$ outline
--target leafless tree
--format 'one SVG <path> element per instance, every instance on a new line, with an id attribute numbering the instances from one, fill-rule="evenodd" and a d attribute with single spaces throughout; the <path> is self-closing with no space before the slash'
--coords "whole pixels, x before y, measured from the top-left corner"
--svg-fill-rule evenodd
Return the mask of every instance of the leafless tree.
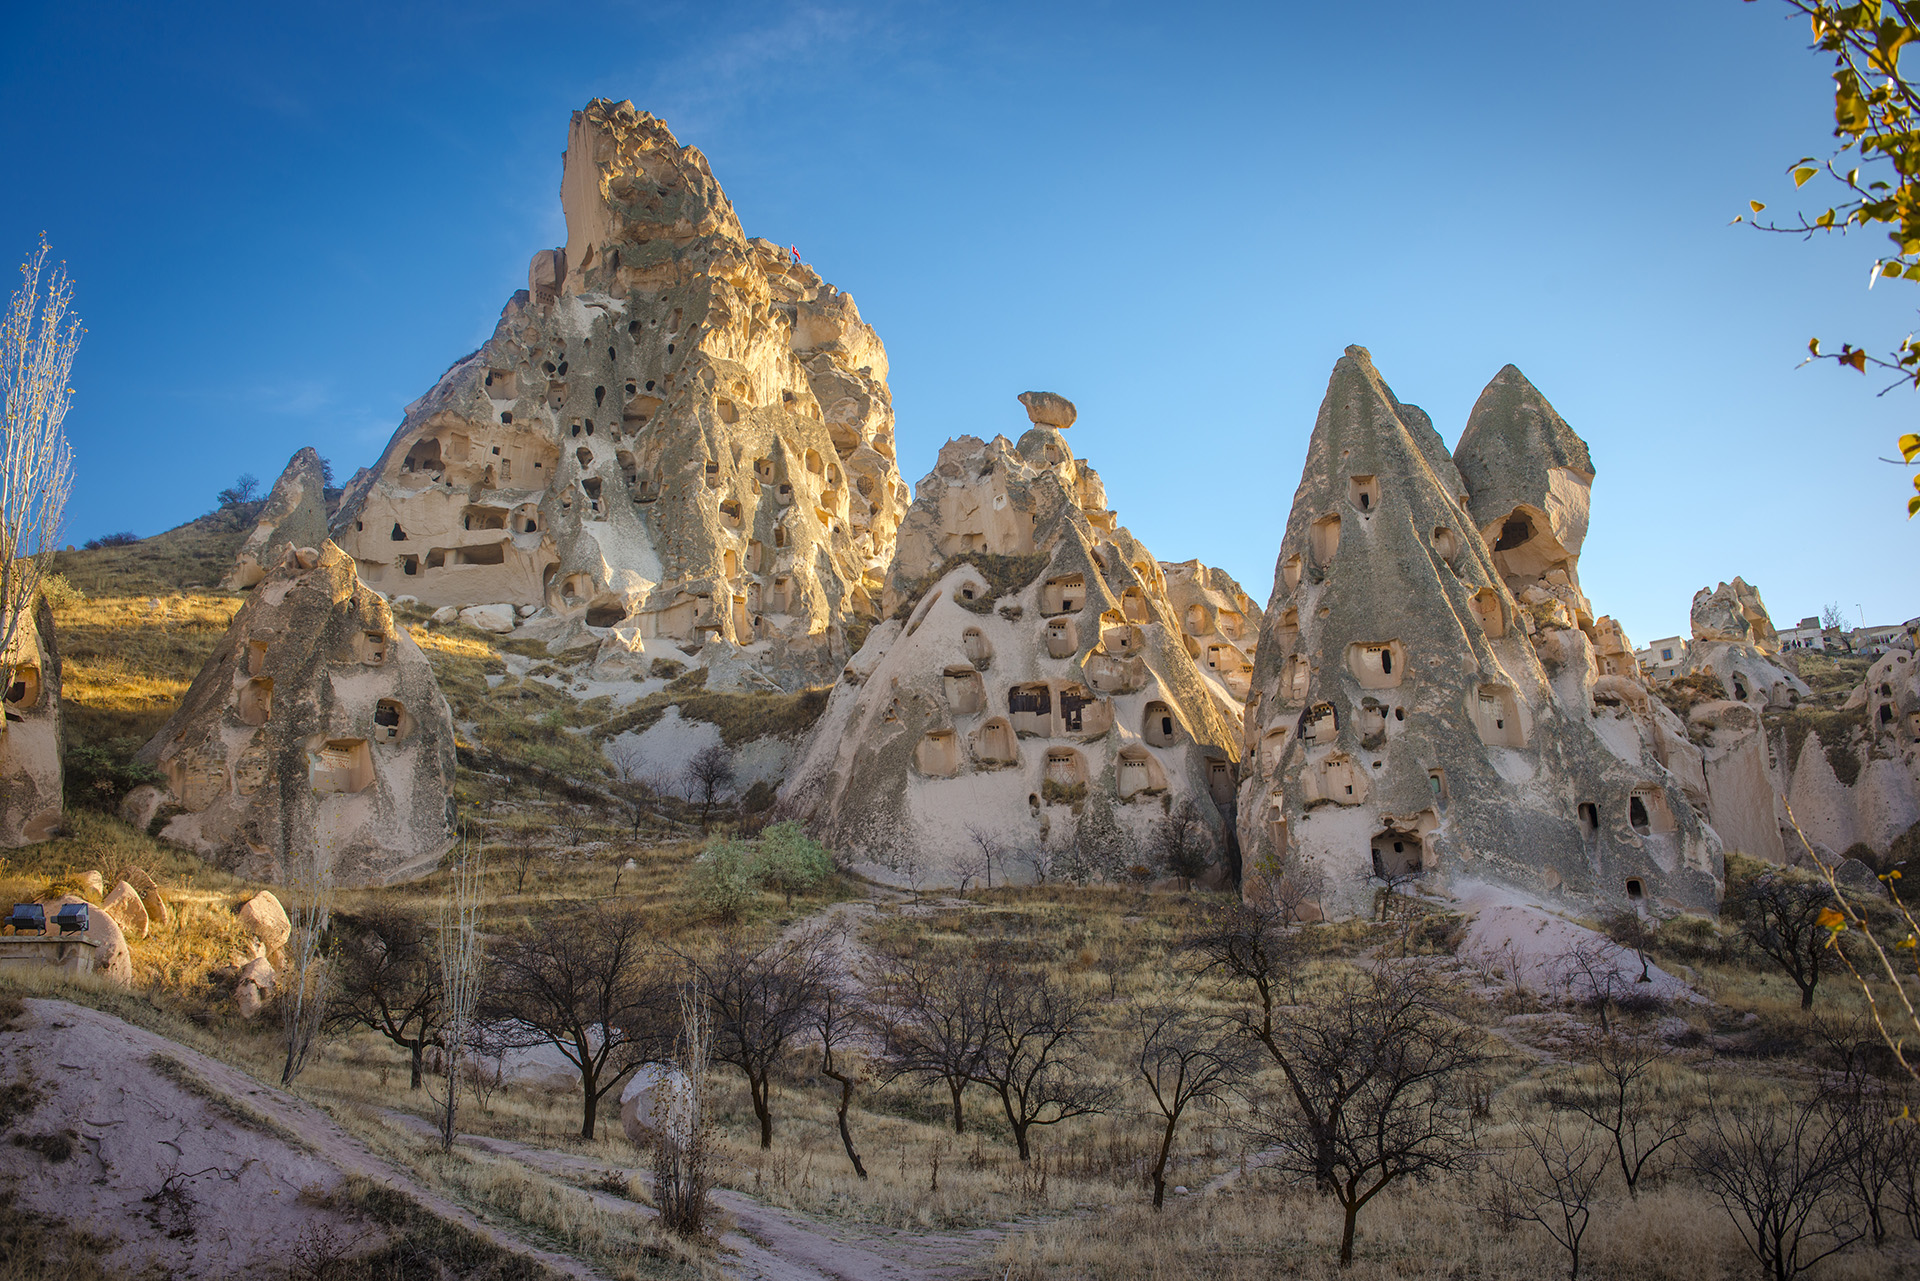
<path id="1" fill-rule="evenodd" d="M 285 1032 L 286 1053 L 281 1085 L 289 1085 L 305 1066 L 315 1042 L 325 1023 L 333 976 L 325 949 L 335 892 L 330 857 L 317 850 L 295 858 L 289 870 L 290 919 L 293 928 L 288 945 L 288 963 L 277 980 Z"/>
<path id="2" fill-rule="evenodd" d="M 1640 966 L 1640 972 L 1634 982 L 1643 984 L 1651 983 L 1649 950 L 1655 943 L 1655 934 L 1647 920 L 1637 912 L 1618 909 L 1602 919 L 1602 931 L 1615 943 L 1634 952 Z"/>
<path id="3" fill-rule="evenodd" d="M 976 958 L 983 986 L 984 1047 L 972 1078 L 999 1097 L 1021 1161 L 1029 1161 L 1031 1129 L 1105 1111 L 1113 1095 L 1109 1087 L 1095 1078 L 1084 1052 L 1093 1028 L 1096 1005 L 1090 998 L 1062 986 L 1047 970 L 1016 967 L 987 951 Z"/>
<path id="4" fill-rule="evenodd" d="M 817 1026 L 817 1012 L 826 979 L 826 960 L 821 938 L 809 930 L 756 947 L 736 931 L 728 931 L 707 953 L 680 952 L 707 1001 L 712 1032 L 712 1059 L 736 1067 L 747 1080 L 763 1148 L 771 1148 L 773 1127 L 770 1099 L 771 1076 L 790 1045 Z"/>
<path id="5" fill-rule="evenodd" d="M 1189 1106 L 1217 1100 L 1228 1092 L 1246 1067 L 1247 1043 L 1230 1023 L 1200 1015 L 1183 993 L 1182 999 L 1133 1004 L 1126 1015 L 1132 1066 L 1163 1121 L 1161 1139 L 1152 1170 L 1153 1206 L 1158 1211 L 1164 1203 L 1165 1174 L 1179 1123 Z"/>
<path id="6" fill-rule="evenodd" d="M 460 1061 L 468 1043 L 479 998 L 484 956 L 477 928 L 485 881 L 484 846 L 463 831 L 454 850 L 446 897 L 441 910 L 437 931 L 444 1022 L 440 1041 L 445 1052 L 446 1084 L 441 1123 L 442 1151 L 450 1152 L 456 1134 Z"/>
<path id="7" fill-rule="evenodd" d="M 1825 1258 L 1851 1246 L 1866 1234 L 1866 1218 L 1847 1185 L 1846 1166 L 1853 1157 L 1845 1128 L 1833 1124 L 1817 1101 L 1791 1099 L 1757 1106 L 1736 1106 L 1712 1101 L 1702 1134 L 1688 1145 L 1689 1161 L 1704 1187 L 1723 1206 L 1765 1275 L 1775 1281 L 1790 1281 Z"/>
<path id="8" fill-rule="evenodd" d="M 721 797 L 735 781 L 735 766 L 732 753 L 722 744 L 714 743 L 695 753 L 685 765 L 684 778 L 689 797 L 701 806 L 701 830 L 708 831 L 712 811 Z"/>
<path id="9" fill-rule="evenodd" d="M 548 917 L 497 949 L 491 961 L 495 976 L 486 1007 L 495 1034 L 510 1045 L 552 1044 L 579 1072 L 583 1094 L 582 1138 L 594 1138 L 599 1102 L 642 1063 L 662 1061 L 669 1053 L 674 1033 L 670 990 L 648 960 L 653 926 L 638 914 L 603 902 L 568 915 Z"/>
<path id="10" fill-rule="evenodd" d="M 1913 1164 L 1911 1105 L 1864 1072 L 1850 1072 L 1826 1084 L 1822 1091 L 1828 1123 L 1839 1133 L 1848 1156 L 1840 1175 L 1866 1218 L 1868 1231 L 1876 1247 L 1884 1244 L 1888 1233 L 1888 1209 L 1898 1209 L 1901 1198 L 1903 1174 Z"/>
<path id="11" fill-rule="evenodd" d="M 422 1088 L 424 1050 L 436 1041 L 443 1015 L 440 965 L 433 946 L 433 931 L 425 921 L 401 909 L 377 907 L 362 914 L 335 916 L 337 983 L 327 1014 L 328 1027 L 340 1032 L 359 1027 L 372 1029 L 409 1054 L 411 1090 Z"/>
<path id="12" fill-rule="evenodd" d="M 707 1002 L 695 986 L 682 987 L 678 996 L 679 1030 L 672 1059 L 683 1083 L 684 1095 L 680 1100 L 665 1102 L 655 1118 L 653 1159 L 654 1197 L 662 1226 L 683 1238 L 699 1238 L 706 1232 L 710 1192 L 715 1179 L 711 1146 L 711 1123 L 708 1109 L 712 1030 Z"/>
<path id="13" fill-rule="evenodd" d="M 1666 1072 L 1675 1056 L 1670 1048 L 1649 1037 L 1621 1031 L 1589 1037 L 1579 1056 L 1585 1061 L 1571 1074 L 1547 1086 L 1546 1099 L 1553 1108 L 1578 1114 L 1608 1137 L 1630 1196 L 1636 1199 L 1641 1182 L 1658 1174 L 1666 1150 L 1684 1140 L 1693 1116 L 1684 1091 L 1676 1088 Z"/>
<path id="14" fill-rule="evenodd" d="M 71 311 L 72 287 L 62 262 L 47 272 L 49 249 L 45 237 L 21 265 L 22 287 L 12 294 L 0 336 L 0 399 L 4 399 L 4 456 L 0 458 L 0 691 L 13 686 L 13 657 L 23 625 L 30 627 L 39 593 L 55 552 L 71 484 L 71 457 L 62 426 L 72 398 L 71 365 L 84 329 Z"/>
<path id="15" fill-rule="evenodd" d="M 1598 1182 L 1608 1167 L 1608 1154 L 1592 1127 L 1557 1117 L 1521 1125 L 1518 1143 L 1506 1153 L 1495 1155 L 1489 1167 L 1489 1185 L 1482 1207 L 1506 1229 L 1524 1222 L 1539 1225 L 1569 1254 L 1569 1281 L 1578 1281 L 1582 1240 L 1589 1223 Z"/>
<path id="16" fill-rule="evenodd" d="M 1393 915 L 1396 899 L 1403 897 L 1403 891 L 1417 882 L 1424 873 L 1420 870 L 1403 870 L 1387 871 L 1383 869 L 1370 873 L 1370 879 L 1380 884 L 1377 899 L 1377 919 L 1382 922 L 1388 921 Z"/>
<path id="17" fill-rule="evenodd" d="M 1579 939 L 1549 965 L 1548 984 L 1569 1005 L 1591 1012 L 1598 1018 L 1602 1035 L 1612 1032 L 1610 1013 L 1631 991 L 1633 984 L 1618 968 L 1619 949 L 1609 941 L 1598 937 Z"/>
<path id="18" fill-rule="evenodd" d="M 569 802 L 562 802 L 553 808 L 554 824 L 567 839 L 569 846 L 578 847 L 593 829 L 593 814 L 585 805 Z"/>
<path id="19" fill-rule="evenodd" d="M 1275 1033 L 1287 1080 L 1286 1090 L 1248 1089 L 1250 1133 L 1274 1146 L 1276 1169 L 1312 1180 L 1338 1200 L 1344 1215 L 1340 1253 L 1341 1266 L 1350 1266 L 1357 1215 L 1366 1204 L 1396 1181 L 1420 1179 L 1467 1164 L 1475 1137 L 1470 1078 L 1484 1060 L 1481 1034 L 1452 1015 L 1445 984 L 1425 965 L 1383 962 L 1366 971 L 1349 970 L 1298 996 Z"/>
<path id="20" fill-rule="evenodd" d="M 1830 932 L 1819 922 L 1820 914 L 1834 906 L 1835 895 L 1828 883 L 1784 871 L 1764 872 L 1737 894 L 1729 896 L 1728 909 L 1739 921 L 1743 936 L 1751 945 L 1783 970 L 1801 991 L 1801 1009 L 1811 1009 L 1818 981 L 1826 962 L 1825 950 Z"/>
<path id="21" fill-rule="evenodd" d="M 1153 836 L 1153 855 L 1167 874 L 1181 879 L 1189 886 L 1209 869 L 1214 843 L 1211 831 L 1191 798 L 1183 798 L 1162 817 Z"/>
<path id="22" fill-rule="evenodd" d="M 495 846 L 515 870 L 516 894 L 523 893 L 528 872 L 539 852 L 534 826 L 526 821 L 524 817 L 516 815 L 501 828 L 501 838 Z"/>
<path id="23" fill-rule="evenodd" d="M 968 826 L 969 845 L 954 859 L 955 870 L 959 875 L 957 889 L 964 894 L 972 881 L 984 881 L 985 888 L 992 889 L 994 869 L 997 863 L 1004 870 L 1004 853 L 998 842 L 988 833 L 978 827 Z"/>
<path id="24" fill-rule="evenodd" d="M 629 826 L 632 837 L 637 840 L 647 819 L 652 815 L 656 797 L 653 770 L 644 751 L 635 739 L 616 740 L 607 754 L 614 776 L 614 783 L 611 789 Z"/>
<path id="25" fill-rule="evenodd" d="M 852 1139 L 848 1116 L 860 1071 L 844 1057 L 836 1060 L 836 1051 L 858 1043 L 867 1024 L 855 985 L 833 975 L 823 978 L 814 1011 L 815 1030 L 821 1041 L 822 1074 L 838 1085 L 837 1124 L 844 1148 L 857 1176 L 866 1181 L 868 1175 Z"/>
<path id="26" fill-rule="evenodd" d="M 946 954 L 921 953 L 891 957 L 882 963 L 870 982 L 866 1014 L 879 1050 L 878 1064 L 884 1079 L 908 1076 L 945 1085 L 950 1095 L 954 1133 L 964 1133 L 963 1094 L 976 1075 L 985 1051 L 986 1028 L 985 995 L 977 966 Z"/>

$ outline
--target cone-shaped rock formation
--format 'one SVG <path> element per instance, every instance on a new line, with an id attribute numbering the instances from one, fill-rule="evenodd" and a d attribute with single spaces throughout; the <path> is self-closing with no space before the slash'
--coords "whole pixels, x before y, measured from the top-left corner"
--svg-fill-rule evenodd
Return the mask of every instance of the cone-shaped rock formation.
<path id="1" fill-rule="evenodd" d="M 288 857 L 317 850 L 330 860 L 338 883 L 352 885 L 405 879 L 429 871 L 451 844 L 451 791 L 455 766 L 452 718 L 426 658 L 378 594 L 357 582 L 352 560 L 329 541 L 318 548 L 291 549 L 257 586 L 171 719 L 139 754 L 167 780 L 128 797 L 128 813 L 143 827 L 162 819 L 161 835 L 232 871 L 261 880 L 283 876 Z"/>
<path id="2" fill-rule="evenodd" d="M 6 655 L 11 681 L 4 693 L 4 727 L 0 731 L 0 847 L 14 847 L 46 840 L 58 831 L 63 817 L 64 744 L 61 699 L 61 668 L 51 607 L 42 596 L 32 614 L 22 617 Z"/>
<path id="3" fill-rule="evenodd" d="M 1239 801 L 1240 838 L 1252 879 L 1317 885 L 1319 906 L 1338 915 L 1367 910 L 1380 879 L 1417 874 L 1441 885 L 1480 881 L 1622 905 L 1643 897 L 1692 908 L 1712 908 L 1721 878 L 1719 841 L 1697 813 L 1683 778 L 1662 762 L 1685 730 L 1633 677 L 1602 674 L 1600 655 L 1625 645 L 1616 627 L 1600 628 L 1579 596 L 1576 572 L 1592 470 L 1586 449 L 1516 369 L 1503 370 L 1479 401 L 1455 462 L 1422 410 L 1399 403 L 1357 346 L 1336 364 L 1309 446 L 1260 633 L 1245 721 L 1247 770 Z"/>
<path id="4" fill-rule="evenodd" d="M 255 529 L 249 534 L 236 555 L 235 565 L 221 584 L 222 590 L 237 591 L 256 586 L 267 575 L 267 567 L 281 562 L 289 548 L 317 547 L 327 538 L 328 526 L 323 463 L 315 448 L 304 447 L 293 456 L 274 485 L 259 514 Z"/>

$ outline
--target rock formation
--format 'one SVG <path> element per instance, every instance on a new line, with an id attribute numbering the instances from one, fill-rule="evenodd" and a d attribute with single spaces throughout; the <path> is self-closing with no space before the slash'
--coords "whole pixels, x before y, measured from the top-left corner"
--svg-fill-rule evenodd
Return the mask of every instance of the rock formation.
<path id="1" fill-rule="evenodd" d="M 327 538 L 328 520 L 325 497 L 324 463 L 312 447 L 300 449 L 290 460 L 262 506 L 256 525 L 237 552 L 235 565 L 220 585 L 224 591 L 251 589 L 267 576 L 268 567 L 280 563 L 289 548 L 318 547 Z"/>
<path id="2" fill-rule="evenodd" d="M 1483 393 L 1452 457 L 1423 411 L 1396 401 L 1362 348 L 1352 347 L 1336 365 L 1312 436 L 1261 627 L 1245 718 L 1247 775 L 1239 795 L 1239 834 L 1249 872 L 1263 883 L 1316 887 L 1323 910 L 1342 915 L 1367 910 L 1380 877 L 1420 876 L 1438 887 L 1490 882 L 1591 905 L 1653 902 L 1712 911 L 1721 890 L 1720 842 L 1698 812 L 1697 750 L 1680 722 L 1631 675 L 1601 667 L 1627 647 L 1617 627 L 1593 617 L 1576 577 L 1593 471 L 1587 448 L 1516 368 L 1504 368 Z"/>
<path id="3" fill-rule="evenodd" d="M 43 597 L 31 615 L 23 617 L 5 656 L 13 678 L 4 695 L 4 725 L 0 727 L 0 846 L 15 847 L 43 841 L 56 834 L 62 822 L 64 742 L 61 703 L 61 668 L 51 609 Z"/>
<path id="4" fill-rule="evenodd" d="M 1902 642 L 1873 662 L 1864 679 L 1839 711 L 1808 717 L 1792 714 L 1774 717 L 1771 747 L 1773 787 L 1784 798 L 1807 841 L 1819 848 L 1823 861 L 1863 846 L 1879 857 L 1890 854 L 1898 844 L 1912 851 L 1920 821 L 1920 658 Z M 1806 853 L 1799 836 L 1789 832 L 1787 855 L 1796 859 Z"/>
<path id="5" fill-rule="evenodd" d="M 1096 472 L 1070 451 L 1058 425 L 1074 420 L 1072 404 L 1047 392 L 1020 396 L 1033 426 L 1017 442 L 962 437 L 947 443 L 902 524 L 882 621 L 846 668 L 783 791 L 787 802 L 865 871 L 900 882 L 939 885 L 994 877 L 1120 875 L 1137 866 L 1153 870 L 1168 815 L 1191 815 L 1190 834 L 1216 861 L 1215 880 L 1228 878 L 1241 652 L 1226 634 L 1257 628 L 1258 612 L 1228 577 L 1195 564 L 1176 568 L 1185 609 L 1175 609 L 1166 572 L 1116 520 Z"/>
<path id="6" fill-rule="evenodd" d="M 1778 639 L 1758 591 L 1736 576 L 1732 582 L 1697 592 L 1690 608 L 1692 638 L 1680 676 L 1711 672 L 1734 700 L 1761 707 L 1786 708 L 1811 695 L 1810 687 L 1771 658 L 1779 651 Z"/>
<path id="7" fill-rule="evenodd" d="M 832 679 L 850 652 L 848 637 L 872 622 L 907 494 L 896 470 L 885 349 L 849 298 L 767 239 L 748 239 L 702 155 L 631 104 L 596 99 L 572 118 L 561 190 L 569 242 L 534 256 L 527 290 L 510 300 L 491 339 L 414 403 L 378 463 L 348 485 L 333 532 L 372 588 L 432 605 L 540 607 L 531 635 L 564 645 L 591 628 L 610 649 L 686 660 L 713 643 L 783 689 Z"/>
<path id="8" fill-rule="evenodd" d="M 319 850 L 342 885 L 391 881 L 425 873 L 450 846 L 454 742 L 451 714 L 425 657 L 395 620 L 385 600 L 355 579 L 353 562 L 329 541 L 319 549 L 291 549 L 256 587 L 172 717 L 138 755 L 166 776 L 161 788 L 140 788 L 128 797 L 128 815 L 141 827 L 163 819 L 162 835 L 231 870 L 259 879 L 277 878 L 289 857 Z"/>

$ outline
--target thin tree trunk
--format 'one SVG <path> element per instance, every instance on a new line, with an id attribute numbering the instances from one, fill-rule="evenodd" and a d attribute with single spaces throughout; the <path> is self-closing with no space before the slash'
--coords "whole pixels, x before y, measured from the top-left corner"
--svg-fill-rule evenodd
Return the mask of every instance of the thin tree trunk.
<path id="1" fill-rule="evenodd" d="M 1171 1114 L 1166 1117 L 1166 1124 L 1156 1163 L 1153 1170 L 1153 1206 L 1156 1211 L 1163 1207 L 1165 1184 L 1164 1174 L 1168 1160 L 1177 1122 L 1177 1115 Z"/>
<path id="2" fill-rule="evenodd" d="M 750 1093 L 755 1113 L 760 1125 L 760 1145 L 762 1149 L 771 1149 L 773 1126 L 768 1099 L 768 1084 L 765 1077 L 750 1077 Z"/>
<path id="3" fill-rule="evenodd" d="M 1345 1200 L 1344 1205 L 1344 1224 L 1339 1263 L 1342 1268 L 1350 1267 L 1352 1262 L 1355 1227 L 1359 1205 L 1357 1200 Z"/>
<path id="4" fill-rule="evenodd" d="M 829 1068 L 823 1068 L 824 1074 L 840 1084 L 841 1092 L 837 1113 L 838 1127 L 845 1149 L 858 1177 L 864 1181 L 869 1177 L 853 1144 L 848 1119 L 848 1113 L 854 1088 L 854 1079 Z"/>
<path id="5" fill-rule="evenodd" d="M 410 1090 L 420 1090 L 423 1085 L 423 1059 L 425 1043 L 425 1036 L 411 1043 L 411 1069 Z"/>
<path id="6" fill-rule="evenodd" d="M 597 1086 L 597 1073 L 589 1069 L 584 1069 L 582 1075 L 584 1095 L 582 1137 L 589 1140 L 594 1139 L 599 1097 Z"/>
<path id="7" fill-rule="evenodd" d="M 949 1078 L 948 1082 L 952 1101 L 952 1114 L 954 1133 L 958 1135 L 964 1133 L 964 1125 L 962 1109 L 962 1094 L 966 1081 L 962 1078 Z"/>

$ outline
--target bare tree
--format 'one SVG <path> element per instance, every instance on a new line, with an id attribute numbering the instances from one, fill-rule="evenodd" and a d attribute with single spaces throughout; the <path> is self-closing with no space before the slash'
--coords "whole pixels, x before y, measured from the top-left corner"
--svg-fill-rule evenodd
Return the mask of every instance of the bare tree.
<path id="1" fill-rule="evenodd" d="M 1582 1240 L 1589 1223 L 1598 1182 L 1608 1167 L 1608 1155 L 1592 1128 L 1554 1117 L 1543 1123 L 1528 1123 L 1521 1126 L 1518 1145 L 1489 1166 L 1490 1186 L 1482 1207 L 1507 1229 L 1519 1223 L 1533 1223 L 1543 1228 L 1569 1255 L 1569 1281 L 1578 1281 Z"/>
<path id="2" fill-rule="evenodd" d="M 554 808 L 554 824 L 567 839 L 569 846 L 578 847 L 592 831 L 593 814 L 585 805 L 563 801 Z"/>
<path id="3" fill-rule="evenodd" d="M 1357 1215 L 1372 1199 L 1396 1181 L 1419 1179 L 1462 1167 L 1469 1160 L 1475 1135 L 1468 1079 L 1484 1060 L 1481 1034 L 1452 1016 L 1443 982 L 1425 965 L 1378 963 L 1368 971 L 1348 970 L 1289 1009 L 1275 1037 L 1289 1066 L 1288 1089 L 1276 1093 L 1250 1089 L 1250 1132 L 1275 1146 L 1274 1168 L 1313 1180 L 1331 1193 L 1344 1211 L 1340 1265 L 1350 1266 Z"/>
<path id="4" fill-rule="evenodd" d="M 1620 971 L 1618 963 L 1620 949 L 1610 941 L 1596 936 L 1577 940 L 1549 966 L 1548 983 L 1567 1004 L 1591 1012 L 1598 1018 L 1602 1035 L 1611 1032 L 1610 1013 L 1634 986 Z"/>
<path id="5" fill-rule="evenodd" d="M 637 913 L 601 903 L 566 916 L 551 916 L 498 949 L 493 958 L 494 979 L 487 1004 L 487 1015 L 497 1023 L 493 1033 L 509 1045 L 552 1044 L 579 1072 L 583 1094 L 582 1138 L 594 1138 L 599 1102 L 642 1063 L 662 1061 L 671 1049 L 673 1032 L 668 991 L 647 962 L 654 927 Z"/>
<path id="6" fill-rule="evenodd" d="M 1152 841 L 1153 854 L 1167 874 L 1182 879 L 1188 887 L 1208 870 L 1214 847 L 1212 833 L 1192 799 L 1188 796 L 1166 812 L 1155 830 Z"/>
<path id="7" fill-rule="evenodd" d="M 441 1041 L 445 1054 L 446 1084 L 441 1130 L 442 1151 L 450 1152 L 456 1134 L 460 1061 L 467 1047 L 480 990 L 484 958 L 477 928 L 479 911 L 484 895 L 484 846 L 463 830 L 454 850 L 446 897 L 443 903 L 437 928 L 443 1010 Z"/>
<path id="8" fill-rule="evenodd" d="M 0 665 L 0 690 L 13 686 L 13 658 L 23 624 L 30 627 L 40 589 L 54 556 L 71 485 L 71 457 L 62 426 L 72 398 L 70 370 L 83 331 L 77 316 L 71 315 L 72 287 L 63 264 L 54 266 L 41 290 L 49 252 L 45 237 L 21 265 L 22 287 L 12 295 L 0 337 L 0 398 L 4 398 L 4 457 L 0 459 Z"/>
<path id="9" fill-rule="evenodd" d="M 886 1080 L 905 1075 L 944 1084 L 950 1093 L 954 1133 L 964 1133 L 963 1092 L 975 1078 L 985 1051 L 986 1027 L 984 992 L 977 967 L 951 957 L 925 953 L 891 958 L 883 964 L 870 983 L 867 1016 L 880 1050 L 879 1065 Z"/>
<path id="10" fill-rule="evenodd" d="M 327 1015 L 329 1028 L 341 1031 L 359 1027 L 371 1028 L 408 1053 L 410 1064 L 410 1090 L 422 1087 L 424 1051 L 437 1037 L 443 1013 L 440 967 L 433 946 L 433 932 L 426 922 L 402 909 L 377 907 L 363 914 L 335 916 L 337 982 Z"/>
<path id="11" fill-rule="evenodd" d="M 866 1024 L 859 998 L 852 984 L 833 977 L 823 979 L 814 1009 L 816 1031 L 821 1040 L 822 1074 L 838 1084 L 837 1124 L 846 1153 L 858 1177 L 866 1181 L 868 1175 L 852 1139 L 848 1116 L 860 1071 L 842 1058 L 836 1062 L 835 1051 L 857 1042 Z"/>
<path id="12" fill-rule="evenodd" d="M 515 894 L 523 893 L 528 872 L 539 851 L 534 826 L 522 815 L 514 815 L 504 826 L 501 839 L 496 846 L 515 870 Z"/>
<path id="13" fill-rule="evenodd" d="M 1824 630 L 1847 631 L 1847 620 L 1842 606 L 1837 601 L 1823 606 L 1821 614 L 1821 623 Z"/>
<path id="14" fill-rule="evenodd" d="M 1589 1037 L 1582 1056 L 1586 1061 L 1569 1076 L 1547 1086 L 1546 1099 L 1552 1107 L 1578 1114 L 1609 1138 L 1630 1197 L 1636 1198 L 1642 1180 L 1658 1173 L 1662 1153 L 1685 1138 L 1693 1115 L 1684 1091 L 1675 1087 L 1667 1073 L 1674 1052 L 1653 1039 L 1621 1031 Z"/>
<path id="15" fill-rule="evenodd" d="M 735 931 L 728 931 L 708 954 L 680 953 L 708 1002 L 713 1060 L 737 1067 L 747 1080 L 763 1149 L 772 1147 L 773 1120 L 770 1108 L 771 1077 L 786 1050 L 797 1038 L 817 1027 L 817 1013 L 826 977 L 826 959 L 819 935 L 806 931 L 756 948 Z"/>
<path id="16" fill-rule="evenodd" d="M 1213 1101 L 1225 1095 L 1246 1066 L 1246 1042 L 1230 1024 L 1198 1014 L 1187 999 L 1135 1004 L 1129 1009 L 1127 1021 L 1132 1065 L 1164 1122 L 1152 1172 L 1153 1206 L 1157 1211 L 1163 1207 L 1166 1170 L 1179 1123 L 1189 1106 Z"/>
<path id="17" fill-rule="evenodd" d="M 278 979 L 287 1051 L 280 1085 L 288 1086 L 303 1069 L 325 1021 L 332 976 L 325 948 L 335 889 L 330 859 L 317 850 L 304 856 L 296 856 L 289 873 L 292 933 L 289 942 L 288 965 Z"/>
<path id="18" fill-rule="evenodd" d="M 680 1099 L 672 1099 L 672 1090 L 662 1090 L 661 1115 L 654 1116 L 653 1192 L 661 1223 L 668 1230 L 686 1239 L 705 1235 L 710 1192 L 714 1182 L 711 1147 L 711 1123 L 708 1109 L 712 1032 L 707 1003 L 696 987 L 685 987 L 679 993 L 680 1028 L 672 1059 L 683 1084 Z"/>
<path id="19" fill-rule="evenodd" d="M 1728 1213 L 1746 1245 L 1771 1281 L 1790 1281 L 1825 1258 L 1846 1249 L 1866 1235 L 1864 1216 L 1847 1188 L 1846 1167 L 1852 1156 L 1844 1128 L 1831 1124 L 1816 1101 L 1792 1099 L 1762 1106 L 1730 1106 L 1713 1101 L 1702 1136 L 1689 1144 L 1689 1158 L 1699 1180 Z"/>
<path id="20" fill-rule="evenodd" d="M 1866 1217 L 1869 1235 L 1877 1247 L 1886 1241 L 1889 1203 L 1899 1204 L 1903 1171 L 1912 1168 L 1912 1131 L 1916 1129 L 1908 1104 L 1888 1092 L 1881 1083 L 1862 1073 L 1849 1072 L 1840 1081 L 1829 1083 L 1822 1091 L 1828 1122 L 1839 1133 L 1849 1157 L 1842 1166 L 1841 1177 Z"/>
<path id="21" fill-rule="evenodd" d="M 1736 895 L 1730 895 L 1727 906 L 1739 921 L 1744 938 L 1788 975 L 1801 991 L 1801 1009 L 1811 1009 L 1815 992 L 1824 964 L 1829 931 L 1821 922 L 1821 912 L 1832 909 L 1836 896 L 1825 882 L 1783 871 L 1764 872 Z"/>
<path id="22" fill-rule="evenodd" d="M 629 826 L 632 837 L 637 840 L 647 819 L 652 815 L 656 797 L 653 768 L 639 742 L 630 738 L 616 741 L 606 753 L 615 777 L 612 791 Z"/>
<path id="23" fill-rule="evenodd" d="M 1055 1125 L 1071 1118 L 1104 1112 L 1113 1092 L 1094 1077 L 1083 1051 L 1093 1029 L 1095 1002 L 1059 984 L 1047 970 L 1017 968 L 984 951 L 974 961 L 983 982 L 984 1047 L 972 1079 L 998 1095 L 1021 1161 L 1030 1160 L 1030 1133 L 1034 1127 Z"/>
<path id="24" fill-rule="evenodd" d="M 732 753 L 722 744 L 715 742 L 695 753 L 685 765 L 684 778 L 689 797 L 701 806 L 701 828 L 703 833 L 708 830 L 712 810 L 735 779 L 735 766 Z"/>

